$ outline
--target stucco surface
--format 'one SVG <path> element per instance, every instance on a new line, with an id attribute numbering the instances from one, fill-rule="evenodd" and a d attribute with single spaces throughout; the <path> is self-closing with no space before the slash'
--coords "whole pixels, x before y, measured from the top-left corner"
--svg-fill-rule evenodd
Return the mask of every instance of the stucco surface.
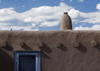
<path id="1" fill-rule="evenodd" d="M 60 25 L 61 30 L 68 30 L 66 29 L 72 30 L 72 22 L 70 17 L 67 12 L 64 12 L 64 13 L 61 19 L 61 25 L 60 23 L 61 27 Z"/>
<path id="2" fill-rule="evenodd" d="M 2 47 L 0 43 L 0 71 L 14 71 L 14 51 L 28 51 L 26 50 L 33 51 L 41 51 L 41 71 L 100 71 L 100 31 L 83 31 L 65 30 L 61 31 L 62 30 L 58 31 L 0 31 L 0 41 L 1 43 L 5 42 L 8 44 L 4 47 Z M 76 41 L 80 44 L 79 45 L 78 47 L 73 47 L 72 41 Z M 92 45 L 91 47 L 91 42 L 95 40 L 97 42 L 97 46 L 93 47 Z M 43 46 L 39 48 L 37 45 L 40 41 L 41 42 L 44 44 Z M 22 47 L 20 45 L 20 43 L 23 42 L 26 44 Z M 61 43 L 61 46 L 59 47 L 56 46 L 57 43 Z"/>

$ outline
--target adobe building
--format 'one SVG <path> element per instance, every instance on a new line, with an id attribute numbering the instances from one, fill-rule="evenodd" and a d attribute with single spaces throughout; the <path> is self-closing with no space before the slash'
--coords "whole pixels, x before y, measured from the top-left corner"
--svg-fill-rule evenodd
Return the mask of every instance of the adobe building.
<path id="1" fill-rule="evenodd" d="M 71 20 L 67 13 L 65 12 L 61 20 L 61 30 L 55 31 L 0 31 L 0 71 L 100 71 L 100 31 L 80 31 L 72 30 L 72 25 Z"/>

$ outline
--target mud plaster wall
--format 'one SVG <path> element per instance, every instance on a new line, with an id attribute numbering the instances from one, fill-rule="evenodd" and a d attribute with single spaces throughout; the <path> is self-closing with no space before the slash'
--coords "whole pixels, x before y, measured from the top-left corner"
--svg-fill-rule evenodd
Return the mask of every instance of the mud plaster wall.
<path id="1" fill-rule="evenodd" d="M 14 51 L 18 50 L 21 51 L 25 51 L 29 50 L 34 51 L 41 51 L 41 71 L 100 71 L 100 31 L 78 31 L 69 30 L 65 31 L 0 31 L 0 42 L 7 42 L 7 46 L 6 47 L 0 47 L 0 71 L 14 71 Z M 79 47 L 75 48 L 73 47 L 72 42 L 74 40 L 79 42 Z M 91 45 L 91 41 L 94 40 L 99 44 L 95 47 L 92 47 Z M 43 42 L 44 44 L 44 46 L 40 48 L 36 44 L 40 42 Z M 24 42 L 25 43 L 25 47 L 21 47 L 20 44 L 20 42 Z M 57 43 L 61 43 L 61 46 L 58 48 L 56 45 Z M 0 45 L 1 46 L 1 43 Z"/>

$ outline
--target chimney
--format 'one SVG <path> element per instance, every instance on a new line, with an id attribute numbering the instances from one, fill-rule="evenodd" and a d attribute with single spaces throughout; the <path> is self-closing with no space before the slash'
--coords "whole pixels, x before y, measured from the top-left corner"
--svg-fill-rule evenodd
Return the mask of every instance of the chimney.
<path id="1" fill-rule="evenodd" d="M 61 27 L 60 25 L 61 30 L 72 30 L 72 22 L 70 17 L 67 12 L 64 12 L 64 13 L 61 19 Z"/>

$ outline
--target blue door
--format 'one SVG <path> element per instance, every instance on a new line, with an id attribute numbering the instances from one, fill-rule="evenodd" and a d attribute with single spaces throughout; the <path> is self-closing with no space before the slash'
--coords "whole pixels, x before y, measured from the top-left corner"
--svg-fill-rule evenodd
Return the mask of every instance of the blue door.
<path id="1" fill-rule="evenodd" d="M 17 51 L 13 52 L 15 53 L 15 71 L 40 71 L 40 52 L 38 51 Z"/>

